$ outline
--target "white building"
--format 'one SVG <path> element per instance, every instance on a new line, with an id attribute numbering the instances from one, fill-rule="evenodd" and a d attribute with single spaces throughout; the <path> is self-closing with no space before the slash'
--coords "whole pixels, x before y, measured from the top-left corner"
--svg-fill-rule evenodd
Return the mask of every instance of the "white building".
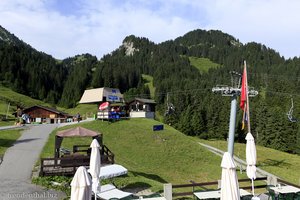
<path id="1" fill-rule="evenodd" d="M 119 89 L 113 88 L 104 87 L 102 88 L 98 88 L 85 90 L 83 94 L 79 103 L 93 103 L 110 102 L 123 102 L 123 94 L 121 94 Z"/>

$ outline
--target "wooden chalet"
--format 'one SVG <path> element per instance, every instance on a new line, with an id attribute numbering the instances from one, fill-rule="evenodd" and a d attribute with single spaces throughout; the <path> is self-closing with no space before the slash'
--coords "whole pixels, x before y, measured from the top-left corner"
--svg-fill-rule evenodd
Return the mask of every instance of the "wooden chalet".
<path id="1" fill-rule="evenodd" d="M 30 118 L 31 122 L 42 123 L 58 123 L 71 121 L 73 120 L 73 116 L 63 112 L 56 109 L 38 105 L 36 105 L 31 107 L 30 107 L 23 110 L 23 113 L 28 115 Z"/>
<path id="2" fill-rule="evenodd" d="M 129 102 L 128 104 L 131 118 L 150 118 L 154 119 L 155 115 L 155 107 L 156 103 L 154 100 L 150 99 L 135 98 L 135 99 Z"/>

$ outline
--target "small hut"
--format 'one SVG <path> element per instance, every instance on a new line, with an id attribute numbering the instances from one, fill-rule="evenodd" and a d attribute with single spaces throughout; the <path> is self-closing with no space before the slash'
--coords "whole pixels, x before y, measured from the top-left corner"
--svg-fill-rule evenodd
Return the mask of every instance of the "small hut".
<path id="1" fill-rule="evenodd" d="M 155 115 L 155 107 L 156 103 L 154 100 L 150 99 L 135 98 L 135 99 L 131 101 L 128 103 L 129 107 L 130 115 L 131 118 L 150 118 L 154 119 Z"/>

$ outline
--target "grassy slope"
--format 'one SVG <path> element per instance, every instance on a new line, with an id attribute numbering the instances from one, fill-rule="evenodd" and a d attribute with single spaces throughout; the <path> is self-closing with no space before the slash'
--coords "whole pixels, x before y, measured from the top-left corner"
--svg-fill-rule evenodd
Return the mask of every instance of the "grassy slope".
<path id="1" fill-rule="evenodd" d="M 92 122 L 76 124 L 71 126 L 72 127 L 79 125 L 102 133 L 104 143 L 115 155 L 115 161 L 129 169 L 128 176 L 115 178 L 114 183 L 119 187 L 141 187 L 150 188 L 154 191 L 162 191 L 162 183 L 183 184 L 190 183 L 190 180 L 197 182 L 215 181 L 221 178 L 221 167 L 220 169 L 221 158 L 209 152 L 198 144 L 199 141 L 210 144 L 224 150 L 227 148 L 227 143 L 219 141 L 205 141 L 184 135 L 171 127 L 164 125 L 166 130 L 154 132 L 152 130 L 152 126 L 160 123 L 156 121 L 147 119 L 131 119 L 113 123 L 103 122 L 98 120 Z M 297 156 L 262 147 L 258 147 L 258 159 L 260 167 L 283 178 L 288 181 L 298 184 L 299 171 L 298 169 L 300 158 Z M 63 140 L 62 146 L 71 149 L 74 144 L 91 144 L 91 138 L 67 138 Z M 41 156 L 42 157 L 53 157 L 54 149 L 55 130 L 50 136 Z M 235 144 L 235 153 L 244 159 L 245 144 Z M 237 173 L 239 178 L 246 178 L 246 174 Z M 70 126 L 69 125 L 58 130 L 70 128 Z"/>
<path id="2" fill-rule="evenodd" d="M 291 182 L 295 184 L 299 184 L 300 170 L 299 171 L 300 161 L 300 156 L 278 151 L 273 149 L 268 148 L 257 145 L 257 166 L 266 171 L 276 175 L 287 181 Z M 246 155 L 245 154 L 246 144 L 235 143 L 234 150 L 234 154 L 239 157 L 245 160 Z M 200 140 L 204 143 L 226 151 L 227 147 L 227 142 L 223 141 L 212 141 Z"/>
<path id="3" fill-rule="evenodd" d="M 155 89 L 156 89 L 153 84 L 153 78 L 152 76 L 143 74 L 142 77 L 146 82 L 145 85 L 149 87 L 150 92 L 150 96 L 153 100 L 155 96 Z M 156 111 L 155 116 L 156 114 L 156 119 L 161 122 L 165 121 L 163 119 L 163 114 L 159 113 L 161 112 Z"/>
<path id="4" fill-rule="evenodd" d="M 169 126 L 165 125 L 165 130 L 156 132 L 152 132 L 152 126 L 159 123 L 157 121 L 146 119 L 132 119 L 111 123 L 98 121 L 82 124 L 81 125 L 90 129 L 102 132 L 104 143 L 115 155 L 116 162 L 128 168 L 130 172 L 128 177 L 122 178 L 117 180 L 121 186 L 144 185 L 151 187 L 155 191 L 162 190 L 162 183 L 170 182 L 180 184 L 187 183 L 191 180 L 198 182 L 202 182 L 220 179 L 221 173 L 220 164 L 221 158 L 212 154 L 200 146 L 194 139 L 184 135 Z M 63 141 L 62 146 L 71 149 L 73 144 L 91 144 L 91 138 L 68 138 Z M 52 157 L 54 150 L 54 133 L 52 133 L 41 157 Z"/>
<path id="5" fill-rule="evenodd" d="M 35 105 L 51 106 L 39 100 L 33 99 L 29 97 L 18 93 L 11 90 L 11 89 L 1 86 L 0 87 L 0 115 L 5 116 L 6 116 L 6 113 L 8 113 L 8 118 L 10 118 L 11 119 L 15 117 L 11 114 L 15 111 L 16 111 L 16 106 L 19 105 L 26 107 L 29 107 Z M 8 106 L 8 102 L 10 102 L 10 104 L 8 112 L 7 111 Z M 10 124 L 1 123 L 1 125 L 8 125 Z"/>
<path id="6" fill-rule="evenodd" d="M 0 98 L 3 104 L 4 100 L 2 99 L 5 99 L 11 102 L 13 106 L 18 105 L 22 105 L 26 107 L 32 106 L 37 104 L 40 105 L 50 106 L 50 105 L 43 102 L 39 100 L 33 99 L 29 97 L 18 93 L 11 90 L 11 89 L 1 86 L 0 87 L 1 92 L 0 94 Z M 2 109 L 0 112 L 3 112 Z M 7 108 L 6 105 L 5 107 Z M 6 104 L 7 106 L 7 103 Z"/>
<path id="7" fill-rule="evenodd" d="M 88 117 L 86 118 L 91 118 L 95 115 L 97 114 L 98 108 L 99 105 L 95 104 L 79 104 L 74 108 L 67 109 L 63 109 L 61 110 L 72 115 L 74 115 L 78 113 L 79 112 L 81 116 L 81 117 L 85 118 Z"/>
<path id="8" fill-rule="evenodd" d="M 189 58 L 190 62 L 192 66 L 196 67 L 201 73 L 206 72 L 211 68 L 215 68 L 219 66 L 220 66 L 220 65 L 211 61 L 207 58 L 190 57 Z"/>
<path id="9" fill-rule="evenodd" d="M 155 87 L 153 85 L 153 77 L 149 75 L 143 74 L 142 77 L 147 83 L 144 84 L 149 87 L 150 93 L 151 98 L 154 99 L 155 91 Z"/>
<path id="10" fill-rule="evenodd" d="M 0 126 L 4 126 L 11 125 L 14 123 L 14 117 L 12 114 L 16 109 L 16 105 L 21 105 L 25 107 L 29 107 L 35 105 L 40 105 L 50 107 L 52 106 L 39 100 L 33 99 L 27 96 L 18 93 L 11 90 L 11 89 L 1 86 L 0 87 L 0 116 L 1 116 L 5 117 L 6 115 L 8 106 L 8 102 L 11 102 L 8 112 L 8 117 L 9 121 L 1 121 L 0 119 Z M 93 115 L 97 113 L 97 105 L 95 104 L 80 104 L 74 108 L 70 109 L 66 109 L 59 107 L 56 108 L 59 110 L 74 115 L 79 112 L 83 118 L 88 117 L 93 117 Z"/>
<path id="11" fill-rule="evenodd" d="M 1 130 L 0 133 L 0 155 L 4 155 L 5 151 L 21 136 L 20 132 L 24 130 L 19 129 L 17 130 Z"/>

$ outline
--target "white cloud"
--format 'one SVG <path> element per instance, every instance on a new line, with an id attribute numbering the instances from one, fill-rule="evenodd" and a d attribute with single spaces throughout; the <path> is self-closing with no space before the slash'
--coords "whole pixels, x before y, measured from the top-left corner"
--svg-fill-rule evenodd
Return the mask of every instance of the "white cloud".
<path id="1" fill-rule="evenodd" d="M 244 43 L 254 41 L 261 43 L 278 51 L 286 57 L 298 56 L 300 52 L 300 45 L 298 41 L 300 26 L 299 15 L 297 9 L 300 5 L 297 0 L 292 0 L 288 2 L 281 0 L 266 0 L 262 1 L 256 0 L 251 1 L 243 0 L 202 0 L 198 1 L 182 0 L 126 0 L 122 1 L 116 0 L 69 0 L 70 7 L 66 8 L 66 4 L 62 5 L 59 0 L 0 0 L 0 24 L 21 39 L 37 49 L 60 59 L 83 53 L 91 53 L 99 58 L 104 54 L 109 53 L 118 47 L 126 36 L 132 34 L 148 38 L 157 43 L 181 36 L 187 32 L 198 28 L 203 29 L 217 29 L 232 35 Z M 58 4 L 62 7 L 57 9 Z"/>
<path id="2" fill-rule="evenodd" d="M 249 1 L 243 0 L 239 1 L 231 0 L 221 0 L 219 1 L 214 1 L 207 10 L 211 11 L 209 14 L 211 22 L 207 28 L 219 29 L 232 35 L 239 39 L 244 43 L 253 41 L 265 44 L 279 52 L 286 57 L 291 57 L 300 55 L 300 46 L 296 35 L 300 33 L 300 21 L 296 19 L 300 17 L 300 13 L 296 10 L 300 7 L 300 2 L 293 0 L 288 2 L 280 0 L 269 0 L 261 1 L 257 0 Z M 292 46 L 293 50 L 290 50 Z"/>

